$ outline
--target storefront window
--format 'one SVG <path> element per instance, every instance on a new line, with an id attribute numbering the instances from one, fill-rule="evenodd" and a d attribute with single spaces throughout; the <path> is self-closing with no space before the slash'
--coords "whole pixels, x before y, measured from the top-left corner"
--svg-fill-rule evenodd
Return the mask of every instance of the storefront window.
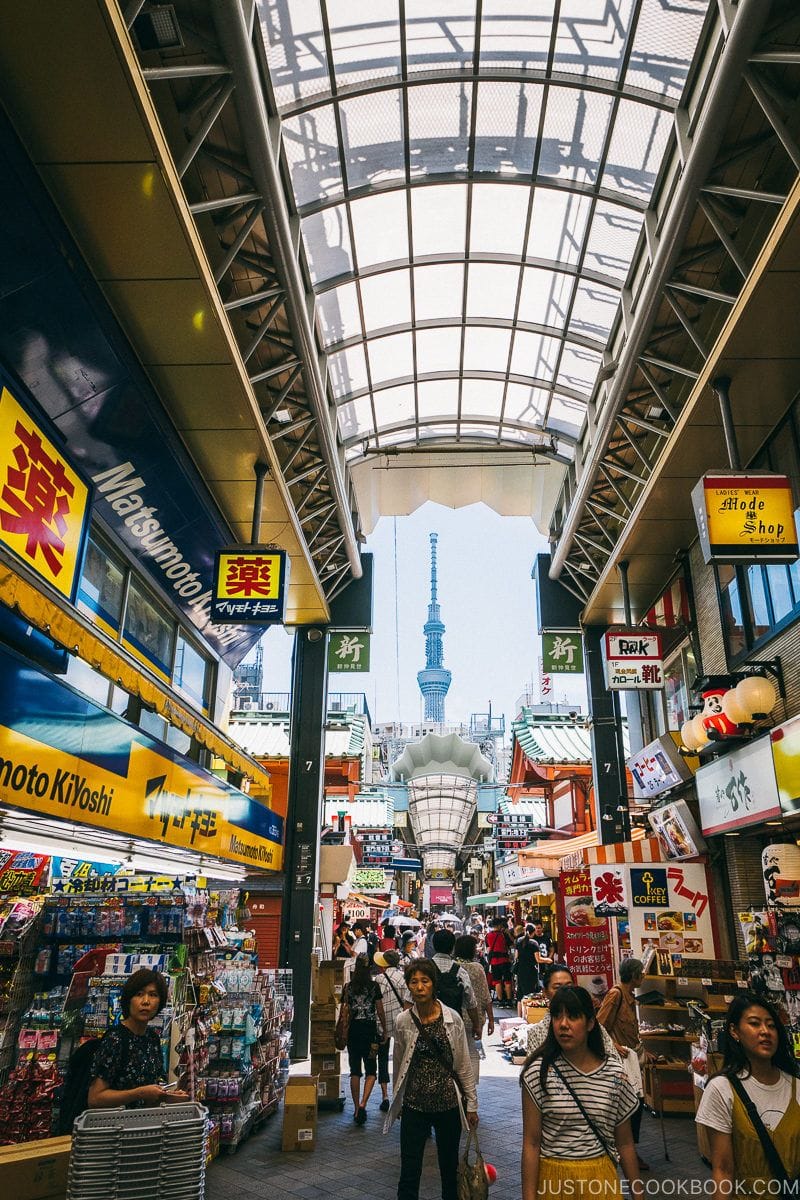
<path id="1" fill-rule="evenodd" d="M 185 695 L 203 710 L 207 709 L 211 668 L 211 663 L 179 632 L 177 638 L 173 683 L 174 687 Z"/>
<path id="2" fill-rule="evenodd" d="M 679 730 L 684 722 L 692 715 L 689 710 L 690 698 L 690 686 L 697 674 L 695 657 L 690 647 L 686 644 L 665 664 L 664 675 L 664 701 L 666 713 L 666 728 L 658 730 L 663 733 L 669 730 Z"/>
<path id="3" fill-rule="evenodd" d="M 100 545 L 91 537 L 88 543 L 83 573 L 78 590 L 77 607 L 88 614 L 99 623 L 116 633 L 119 629 L 124 594 L 125 572 L 122 562 L 106 547 Z"/>
<path id="4" fill-rule="evenodd" d="M 722 622 L 729 655 L 734 657 L 746 648 L 745 631 L 739 589 L 739 580 L 735 567 L 723 566 L 718 568 Z"/>
<path id="5" fill-rule="evenodd" d="M 66 678 L 69 683 L 87 697 L 104 706 L 108 705 L 109 698 L 110 682 L 106 677 L 79 658 L 70 655 L 67 668 Z"/>
<path id="6" fill-rule="evenodd" d="M 171 680 L 175 625 L 144 589 L 135 578 L 131 578 L 124 622 L 123 639 L 136 654 L 142 656 L 162 674 L 167 680 Z"/>

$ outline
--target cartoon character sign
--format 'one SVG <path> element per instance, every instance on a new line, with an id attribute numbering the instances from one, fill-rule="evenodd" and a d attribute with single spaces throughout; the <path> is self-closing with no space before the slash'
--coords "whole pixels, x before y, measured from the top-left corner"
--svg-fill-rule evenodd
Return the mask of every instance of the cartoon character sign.
<path id="1" fill-rule="evenodd" d="M 740 727 L 729 719 L 723 711 L 722 704 L 722 698 L 729 689 L 727 682 L 721 684 L 710 679 L 708 688 L 702 691 L 703 705 L 701 715 L 702 723 L 708 731 L 712 729 L 724 737 L 735 736 L 739 731 Z"/>

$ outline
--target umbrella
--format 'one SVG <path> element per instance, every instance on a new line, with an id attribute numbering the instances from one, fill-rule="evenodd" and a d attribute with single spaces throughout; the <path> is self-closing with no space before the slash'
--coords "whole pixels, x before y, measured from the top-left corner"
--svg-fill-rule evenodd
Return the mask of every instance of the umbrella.
<path id="1" fill-rule="evenodd" d="M 443 913 L 435 914 L 435 919 L 444 924 L 455 924 L 459 926 L 463 925 L 462 918 L 452 913 Z"/>
<path id="2" fill-rule="evenodd" d="M 404 915 L 398 915 L 390 918 L 388 922 L 396 929 L 405 928 L 418 928 L 420 925 L 420 921 L 412 917 Z"/>

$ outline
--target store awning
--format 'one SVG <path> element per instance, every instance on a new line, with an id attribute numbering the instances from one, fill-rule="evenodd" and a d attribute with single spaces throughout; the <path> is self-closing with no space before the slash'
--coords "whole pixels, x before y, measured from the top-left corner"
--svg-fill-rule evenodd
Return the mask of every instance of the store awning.
<path id="1" fill-rule="evenodd" d="M 375 896 L 353 892 L 350 892 L 348 899 L 350 902 L 355 901 L 370 907 L 381 909 L 385 909 L 389 907 L 389 902 L 378 898 Z"/>
<path id="2" fill-rule="evenodd" d="M 487 905 L 488 906 L 496 904 L 500 899 L 498 893 L 491 893 L 487 894 L 482 894 L 469 897 L 466 901 L 467 906 Z"/>
<path id="3" fill-rule="evenodd" d="M 590 848 L 599 846 L 599 836 L 597 831 L 590 832 L 565 839 L 554 841 L 543 841 L 534 846 L 521 849 L 517 852 L 518 861 L 521 866 L 540 867 L 547 871 L 552 870 L 554 863 L 556 873 L 562 859 L 572 854 L 584 852 Z M 644 830 L 637 829 L 632 832 L 632 839 L 636 841 L 644 839 Z"/>
<path id="4" fill-rule="evenodd" d="M 530 898 L 536 896 L 548 896 L 553 894 L 554 890 L 552 881 L 548 880 L 544 880 L 536 884 L 531 885 L 509 890 L 502 893 L 500 898 L 501 902 L 510 903 L 516 901 Z"/>
<path id="5" fill-rule="evenodd" d="M 608 864 L 662 862 L 664 858 L 658 838 L 641 836 L 630 842 L 616 843 L 588 847 L 584 852 L 584 860 L 586 864 Z"/>

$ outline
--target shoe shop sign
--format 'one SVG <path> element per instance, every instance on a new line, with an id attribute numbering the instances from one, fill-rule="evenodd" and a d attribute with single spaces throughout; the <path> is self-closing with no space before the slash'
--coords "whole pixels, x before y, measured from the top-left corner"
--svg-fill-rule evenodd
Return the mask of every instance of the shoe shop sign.
<path id="1" fill-rule="evenodd" d="M 660 633 L 635 629 L 616 629 L 605 632 L 603 643 L 603 651 L 606 685 L 609 690 L 661 690 L 664 685 L 662 645 Z"/>

